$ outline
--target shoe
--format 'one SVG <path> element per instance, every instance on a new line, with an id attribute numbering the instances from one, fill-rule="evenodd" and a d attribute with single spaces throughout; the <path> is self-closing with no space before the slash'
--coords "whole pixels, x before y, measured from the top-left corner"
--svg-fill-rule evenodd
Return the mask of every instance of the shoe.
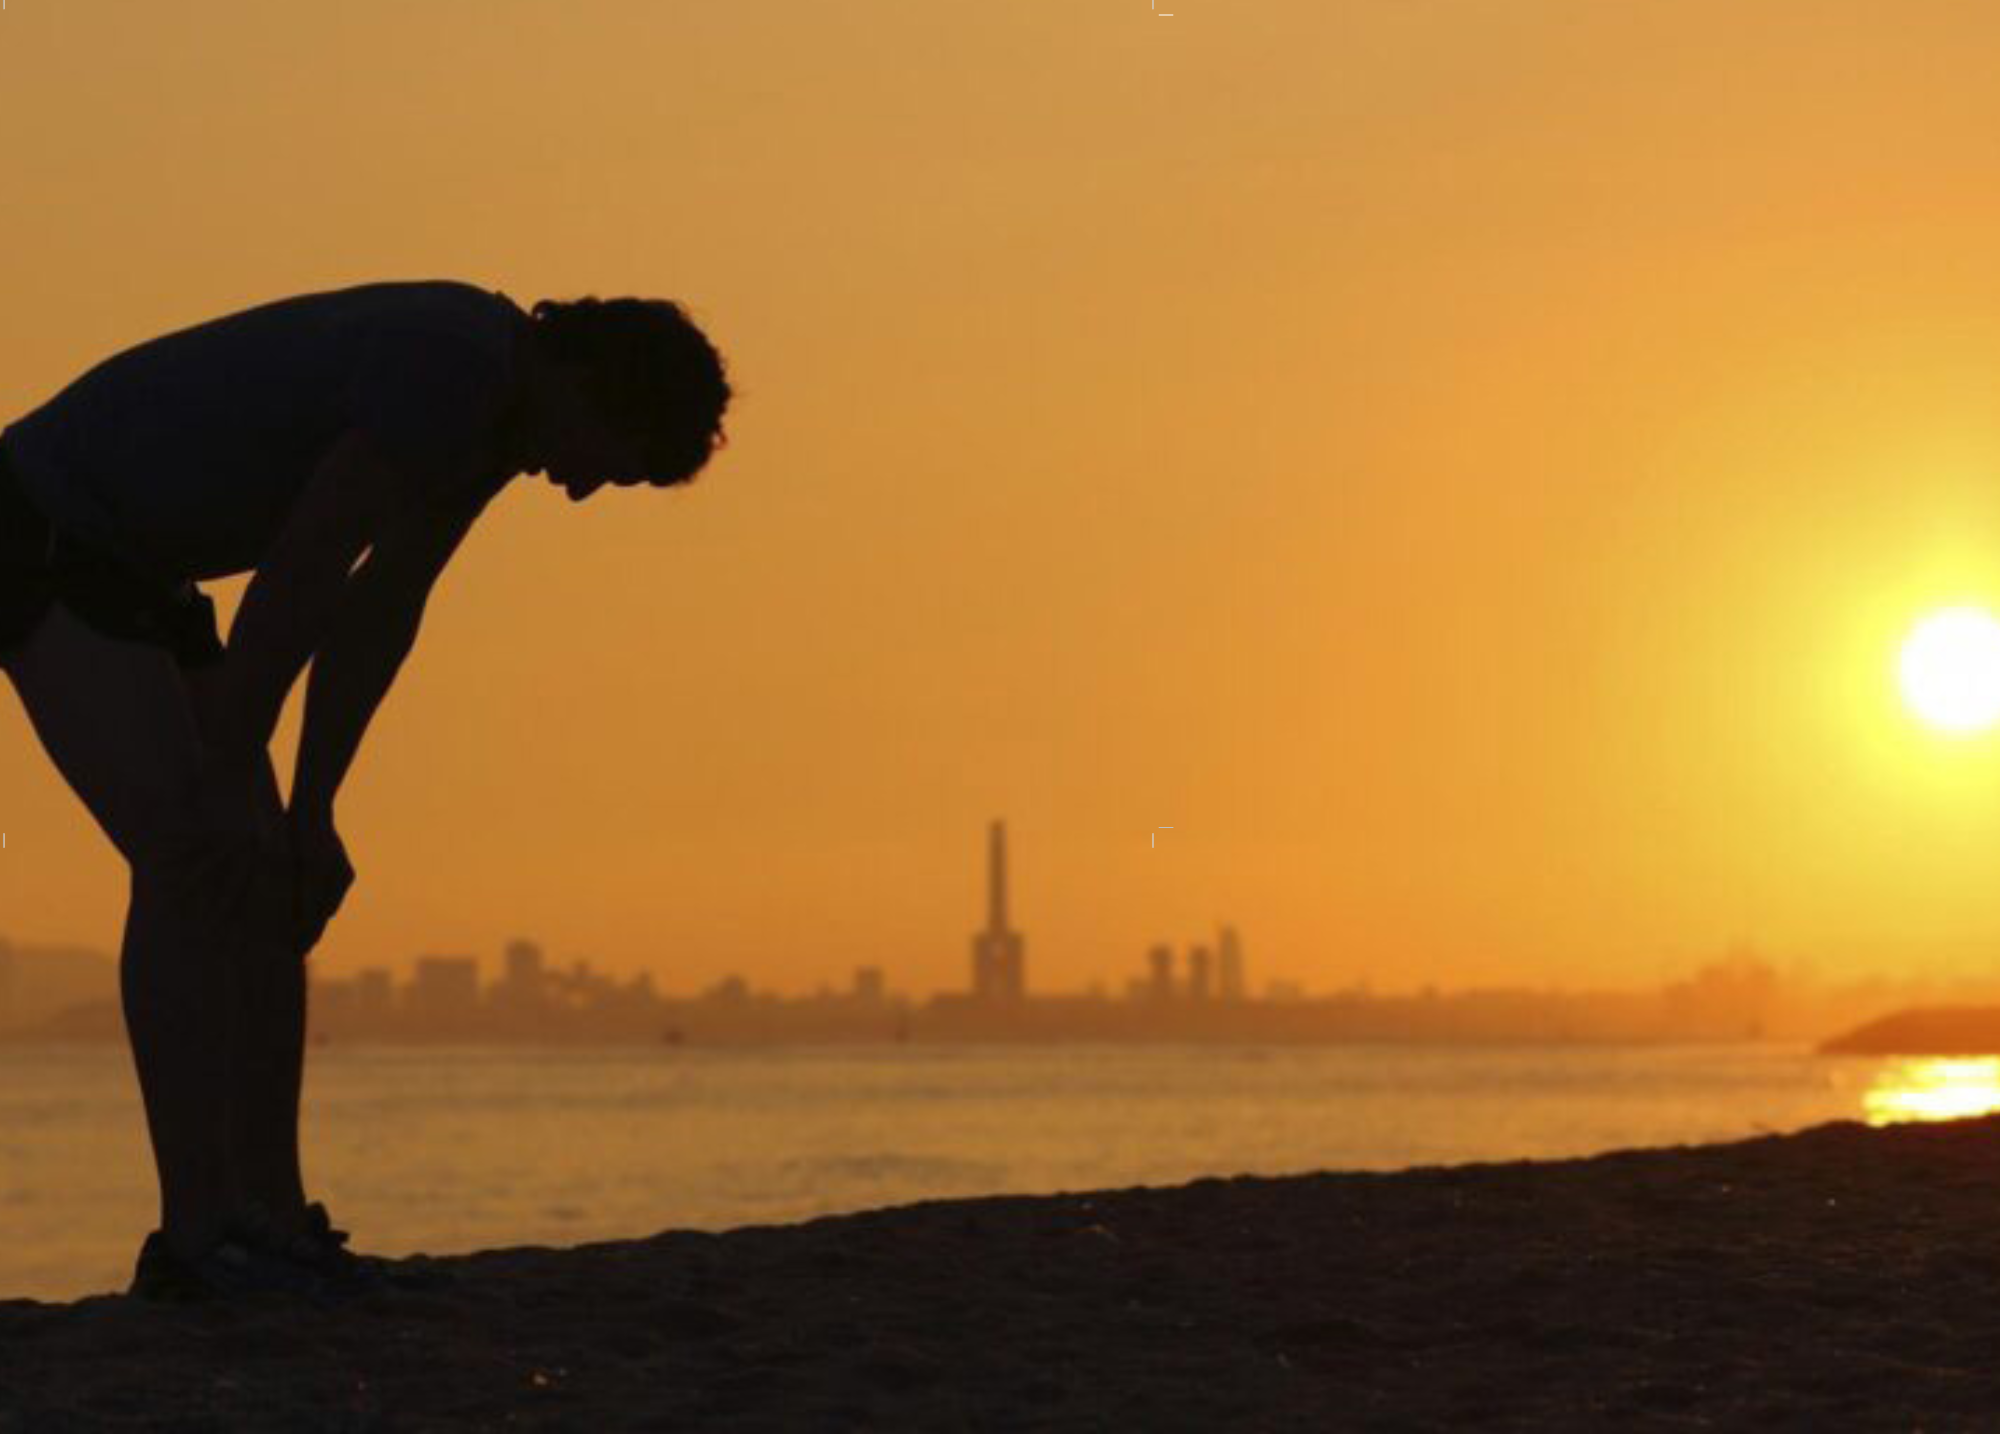
<path id="1" fill-rule="evenodd" d="M 456 1285 L 457 1276 L 435 1264 L 428 1255 L 419 1254 L 396 1260 L 354 1253 L 345 1248 L 350 1233 L 332 1226 L 330 1214 L 322 1202 L 308 1203 L 306 1214 L 309 1234 L 321 1243 L 321 1268 L 352 1279 L 406 1289 L 437 1289 Z"/>
<path id="2" fill-rule="evenodd" d="M 286 1294 L 323 1306 L 340 1302 L 341 1294 L 326 1278 L 309 1268 L 259 1247 L 235 1226 L 230 1227 L 200 1255 L 191 1259 L 173 1250 L 161 1230 L 150 1231 L 142 1245 L 127 1296 L 162 1303 L 205 1303 L 269 1291 Z"/>
<path id="3" fill-rule="evenodd" d="M 384 1283 L 386 1261 L 357 1254 L 345 1248 L 348 1232 L 334 1228 L 324 1206 L 316 1201 L 307 1207 L 304 1233 L 282 1232 L 267 1210 L 253 1202 L 240 1213 L 237 1227 L 262 1253 L 289 1262 L 311 1273 L 344 1296 L 377 1290 Z"/>
<path id="4" fill-rule="evenodd" d="M 349 1232 L 333 1227 L 329 1213 L 323 1203 L 315 1201 L 307 1204 L 306 1213 L 308 1235 L 318 1244 L 322 1258 L 337 1266 L 345 1264 L 366 1267 L 378 1266 L 387 1263 L 378 1257 L 363 1256 L 346 1248 Z"/>
<path id="5" fill-rule="evenodd" d="M 368 1292 L 388 1287 L 402 1289 L 437 1289 L 455 1285 L 456 1276 L 433 1265 L 427 1256 L 419 1255 L 397 1260 L 357 1253 L 346 1248 L 350 1233 L 334 1226 L 324 1203 L 313 1201 L 306 1206 L 306 1234 L 289 1238 L 272 1234 L 270 1243 L 280 1252 L 307 1265 L 346 1292 Z"/>

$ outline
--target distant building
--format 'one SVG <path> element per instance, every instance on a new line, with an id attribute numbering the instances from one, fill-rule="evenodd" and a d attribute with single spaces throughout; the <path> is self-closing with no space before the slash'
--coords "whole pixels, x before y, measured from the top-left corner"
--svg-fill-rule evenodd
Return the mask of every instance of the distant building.
<path id="1" fill-rule="evenodd" d="M 18 1028 L 38 1026 L 72 1007 L 98 1004 L 121 999 L 118 959 L 88 948 L 10 943 L 4 958 L 6 988 L 0 1023 Z"/>
<path id="2" fill-rule="evenodd" d="M 576 958 L 567 969 L 536 966 L 537 1011 L 543 1013 L 554 1011 L 576 1012 L 604 1002 L 617 1003 L 618 986 L 610 976 L 594 972 L 586 958 Z M 525 968 L 526 956 L 523 952 L 522 959 Z"/>
<path id="3" fill-rule="evenodd" d="M 517 937 L 507 942 L 503 949 L 503 969 L 501 978 L 488 989 L 487 1004 L 504 1029 L 519 1032 L 540 1030 L 553 1011 L 551 975 L 545 968 L 543 947 L 531 940 Z"/>
<path id="4" fill-rule="evenodd" d="M 332 1029 L 349 1030 L 356 1024 L 355 1010 L 356 998 L 355 983 L 351 980 L 322 978 L 318 976 L 312 963 L 306 962 L 306 976 L 308 987 L 307 1015 L 310 1029 L 316 1034 Z"/>
<path id="5" fill-rule="evenodd" d="M 1219 993 L 1222 1000 L 1239 1001 L 1245 998 L 1246 990 L 1242 949 L 1234 926 L 1222 925 L 1218 939 Z"/>
<path id="6" fill-rule="evenodd" d="M 1196 945 L 1191 947 L 1188 957 L 1188 997 L 1195 1001 L 1208 1001 L 1213 996 L 1212 983 L 1211 954 L 1206 946 Z"/>
<path id="7" fill-rule="evenodd" d="M 478 971 L 476 958 L 452 956 L 424 956 L 417 959 L 414 980 L 409 991 L 409 1014 L 419 1024 L 452 1027 L 471 1024 L 476 1018 L 478 1009 Z"/>
<path id="8" fill-rule="evenodd" d="M 537 1011 L 545 1004 L 546 975 L 544 970 L 542 949 L 536 942 L 516 937 L 504 947 L 504 974 L 494 991 L 495 1002 L 511 1011 L 527 1013 Z"/>
<path id="9" fill-rule="evenodd" d="M 987 929 L 972 937 L 972 993 L 976 1000 L 1019 1000 L 1025 995 L 1024 944 L 1020 934 L 1009 929 L 1007 922 L 1004 823 L 998 819 L 991 823 L 989 835 L 989 915 Z"/>
<path id="10" fill-rule="evenodd" d="M 1169 999 L 1174 995 L 1173 952 L 1170 945 L 1158 944 L 1149 949 L 1148 955 L 1150 972 L 1147 993 L 1151 998 L 1161 1000 Z"/>
<path id="11" fill-rule="evenodd" d="M 881 1002 L 885 997 L 885 981 L 881 967 L 858 967 L 854 974 L 852 993 L 854 999 L 865 1002 Z"/>
<path id="12" fill-rule="evenodd" d="M 394 1006 L 394 995 L 391 974 L 386 968 L 364 968 L 353 979 L 353 1010 L 357 1021 L 376 1025 L 385 1022 L 391 1017 Z"/>
<path id="13" fill-rule="evenodd" d="M 535 942 L 521 937 L 509 941 L 504 950 L 504 982 L 534 988 L 542 978 L 543 964 L 543 949 Z"/>

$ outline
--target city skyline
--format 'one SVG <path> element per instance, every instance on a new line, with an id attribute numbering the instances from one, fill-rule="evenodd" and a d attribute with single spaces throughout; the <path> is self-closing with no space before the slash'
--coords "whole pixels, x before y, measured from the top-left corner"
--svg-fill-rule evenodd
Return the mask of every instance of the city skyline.
<path id="1" fill-rule="evenodd" d="M 665 1042 L 959 1039 L 1760 1039 L 1776 1028 L 1807 1029 L 1815 1017 L 1773 1014 L 1799 995 L 1795 981 L 1745 947 L 1705 964 L 1688 979 L 1652 992 L 1499 987 L 1376 992 L 1364 984 L 1327 993 L 1278 977 L 1253 990 L 1241 935 L 1233 921 L 1215 921 L 1212 936 L 1144 945 L 1119 981 L 1061 990 L 1031 982 L 1026 931 L 1014 925 L 1006 818 L 994 817 L 986 826 L 984 925 L 973 933 L 962 985 L 920 993 L 901 988 L 882 964 L 857 965 L 839 988 L 822 981 L 808 993 L 775 991 L 737 970 L 689 991 L 660 988 L 651 968 L 619 980 L 579 955 L 553 963 L 541 942 L 516 934 L 500 949 L 497 980 L 479 953 L 423 949 L 409 957 L 404 981 L 385 963 L 336 976 L 310 963 L 308 1016 L 314 1039 L 633 1040 Z M 40 993 L 50 1031 L 101 1037 L 120 1025 L 118 999 L 94 991 L 110 971 L 98 954 L 71 950 L 65 974 L 68 1001 Z M 0 936 L 0 1030 L 23 1029 L 15 946 Z M 1864 989 L 1822 1001 L 1821 1023 L 1856 1018 L 1876 998 Z"/>
<path id="2" fill-rule="evenodd" d="M 1645 985 L 1743 938 L 1850 975 L 1883 964 L 1944 973 L 1973 942 L 1999 951 L 2000 734 L 1947 739 L 1904 708 L 1896 645 L 1936 606 L 2000 601 L 2000 464 L 1985 320 L 2000 213 L 1982 137 L 2000 126 L 2000 96 L 1977 63 L 2000 39 L 2000 9 L 1954 5 L 1886 23 L 1819 24 L 1808 7 L 1467 6 L 1448 24 L 1432 6 L 1272 3 L 1159 20 L 1115 6 L 945 6 L 859 24 L 841 7 L 609 7 L 617 39 L 551 12 L 468 29 L 449 8 L 396 11 L 403 66 L 342 121 L 294 100 L 381 70 L 373 9 L 239 5 L 193 29 L 173 7 L 14 6 L 5 33 L 18 67 L 0 105 L 20 134 L 61 112 L 72 162 L 24 167 L 10 192 L 18 293 L 0 366 L 0 405 L 17 416 L 120 347 L 267 299 L 376 279 L 458 277 L 519 299 L 656 292 L 686 303 L 742 380 L 729 446 L 685 492 L 609 492 L 574 505 L 546 483 L 509 487 L 456 556 L 339 797 L 357 882 L 314 958 L 342 972 L 425 947 L 489 950 L 524 929 L 617 972 L 752 969 L 791 989 L 878 962 L 928 990 L 958 985 L 966 958 L 964 828 L 1006 810 L 1035 985 L 1124 980 L 1133 946 L 1240 918 L 1261 973 L 1316 988 L 1375 983 Z M 16 930 L 117 946 L 127 873 L 14 704 L 0 702 L 0 908 Z M 523 62 L 587 108 L 591 133 L 643 136 L 650 183 L 632 184 L 626 145 L 559 146 L 507 77 Z M 133 213 L 169 217 L 146 264 L 127 253 Z M 133 161 L 166 145 L 203 156 L 195 196 L 181 167 Z M 297 749 L 297 693 L 273 744 L 282 783 Z M 226 630 L 243 591 L 239 576 L 207 584 Z M 691 60 L 663 86 L 656 54 Z"/>

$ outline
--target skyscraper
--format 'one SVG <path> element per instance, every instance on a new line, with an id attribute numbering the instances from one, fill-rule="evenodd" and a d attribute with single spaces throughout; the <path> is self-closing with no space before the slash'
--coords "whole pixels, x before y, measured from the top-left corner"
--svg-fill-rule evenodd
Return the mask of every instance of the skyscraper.
<path id="1" fill-rule="evenodd" d="M 1190 1000 L 1207 1002 L 1212 996 L 1211 972 L 1211 953 L 1207 947 L 1198 944 L 1191 946 L 1188 955 L 1188 981 L 1187 994 Z"/>
<path id="2" fill-rule="evenodd" d="M 519 990 L 530 1000 L 539 998 L 543 972 L 542 950 L 538 944 L 524 938 L 516 938 L 508 942 L 505 948 L 505 983 Z"/>
<path id="3" fill-rule="evenodd" d="M 1242 951 L 1235 928 L 1224 924 L 1220 929 L 1217 952 L 1219 968 L 1219 993 L 1222 999 L 1230 1001 L 1241 1000 L 1245 995 L 1244 973 Z"/>
<path id="4" fill-rule="evenodd" d="M 541 946 L 530 940 L 516 937 L 505 946 L 505 975 L 495 986 L 489 998 L 496 1007 L 518 1015 L 532 1015 L 540 1012 L 545 1004 L 546 977 Z"/>
<path id="5" fill-rule="evenodd" d="M 357 1019 L 365 1024 L 386 1022 L 395 1010 L 395 1003 L 391 972 L 387 968 L 372 967 L 361 970 L 355 978 L 355 996 L 354 1007 Z"/>
<path id="6" fill-rule="evenodd" d="M 972 936 L 972 982 L 974 998 L 982 1000 L 1018 1000 L 1026 993 L 1022 935 L 1007 928 L 1004 822 L 996 818 L 989 827 L 989 912 L 987 929 Z"/>
<path id="7" fill-rule="evenodd" d="M 417 957 L 414 979 L 408 990 L 408 1011 L 420 1023 L 446 1029 L 467 1025 L 476 1016 L 478 1001 L 478 966 L 474 957 L 426 955 Z"/>

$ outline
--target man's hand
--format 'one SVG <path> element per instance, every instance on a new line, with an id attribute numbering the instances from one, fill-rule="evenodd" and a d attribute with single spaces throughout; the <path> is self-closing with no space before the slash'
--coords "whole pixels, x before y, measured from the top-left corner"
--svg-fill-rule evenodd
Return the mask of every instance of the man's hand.
<path id="1" fill-rule="evenodd" d="M 315 946 L 352 885 L 355 874 L 332 820 L 331 809 L 315 806 L 289 811 L 286 821 L 292 850 L 296 898 L 294 946 L 302 961 Z"/>

